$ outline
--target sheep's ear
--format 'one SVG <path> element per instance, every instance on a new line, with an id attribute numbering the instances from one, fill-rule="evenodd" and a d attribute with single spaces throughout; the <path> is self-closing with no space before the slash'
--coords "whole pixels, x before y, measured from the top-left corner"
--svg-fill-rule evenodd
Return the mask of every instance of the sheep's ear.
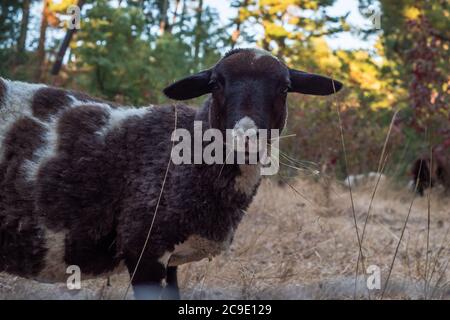
<path id="1" fill-rule="evenodd" d="M 196 74 L 182 79 L 177 81 L 163 90 L 164 94 L 168 97 L 175 100 L 185 100 L 195 98 L 200 96 L 211 92 L 210 80 L 211 70 L 206 70 L 200 72 Z"/>
<path id="2" fill-rule="evenodd" d="M 315 74 L 308 73 L 292 69 L 289 69 L 290 78 L 291 84 L 291 88 L 288 92 L 296 92 L 304 94 L 315 95 L 319 95 L 323 96 L 332 94 L 339 91 L 343 86 L 341 82 L 334 80 L 330 78 Z"/>

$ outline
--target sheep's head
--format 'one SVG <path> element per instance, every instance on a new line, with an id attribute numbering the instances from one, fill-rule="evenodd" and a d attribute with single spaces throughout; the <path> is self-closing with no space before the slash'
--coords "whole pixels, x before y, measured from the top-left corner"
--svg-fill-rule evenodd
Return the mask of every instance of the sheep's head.
<path id="1" fill-rule="evenodd" d="M 212 126 L 219 129 L 232 129 L 241 126 L 244 130 L 252 128 L 258 129 L 283 129 L 287 114 L 286 97 L 289 92 L 294 92 L 313 95 L 329 95 L 340 90 L 343 84 L 329 78 L 288 68 L 284 63 L 266 51 L 259 49 L 234 49 L 229 52 L 212 68 L 180 80 L 164 89 L 164 93 L 170 98 L 177 100 L 185 100 L 208 94 L 212 94 L 211 118 Z"/>

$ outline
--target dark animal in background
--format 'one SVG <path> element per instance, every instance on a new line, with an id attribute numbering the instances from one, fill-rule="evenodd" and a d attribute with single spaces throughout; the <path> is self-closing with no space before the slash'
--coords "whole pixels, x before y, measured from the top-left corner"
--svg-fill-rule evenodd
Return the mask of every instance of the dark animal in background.
<path id="1" fill-rule="evenodd" d="M 329 95 L 341 89 L 342 84 L 325 77 L 290 69 L 270 53 L 257 49 L 238 49 L 230 52 L 212 68 L 178 81 L 163 90 L 167 96 L 178 101 L 210 94 L 203 106 L 197 109 L 184 105 L 153 106 L 140 108 L 119 107 L 75 92 L 39 85 L 0 80 L 0 271 L 44 281 L 66 281 L 66 266 L 79 265 L 83 279 L 117 271 L 123 265 L 131 274 L 135 269 L 155 211 L 171 152 L 171 139 L 177 111 L 177 127 L 193 132 L 194 120 L 202 121 L 203 128 L 232 129 L 283 129 L 287 116 L 286 96 L 288 92 L 318 95 Z M 257 190 L 261 178 L 259 165 L 218 164 L 178 165 L 171 164 L 159 208 L 149 240 L 132 283 L 136 298 L 179 298 L 175 271 L 178 265 L 216 255 L 230 245 L 236 229 Z"/>
<path id="2" fill-rule="evenodd" d="M 423 195 L 425 190 L 431 186 L 441 185 L 448 193 L 450 190 L 450 138 L 432 149 L 432 154 L 425 155 L 415 161 L 412 167 L 411 173 L 413 177 L 413 189 L 417 185 L 417 192 L 421 195 Z"/>

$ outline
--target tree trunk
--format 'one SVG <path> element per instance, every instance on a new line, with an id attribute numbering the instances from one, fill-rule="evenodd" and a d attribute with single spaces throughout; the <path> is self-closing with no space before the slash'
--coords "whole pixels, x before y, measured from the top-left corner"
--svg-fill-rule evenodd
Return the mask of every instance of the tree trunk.
<path id="1" fill-rule="evenodd" d="M 22 12 L 22 18 L 20 30 L 20 33 L 17 46 L 17 51 L 20 55 L 21 54 L 25 51 L 26 40 L 27 36 L 28 27 L 30 12 L 30 0 L 25 0 L 23 1 Z"/>
<path id="2" fill-rule="evenodd" d="M 174 11 L 171 24 L 167 27 L 167 30 L 170 32 L 172 32 L 172 27 L 176 24 L 176 20 L 178 16 L 178 10 L 180 2 L 180 0 L 176 0 L 175 5 Z"/>
<path id="3" fill-rule="evenodd" d="M 183 27 L 185 19 L 187 9 L 186 6 L 186 0 L 183 0 L 182 11 L 181 9 L 180 19 L 178 23 L 181 32 L 183 29 Z"/>
<path id="4" fill-rule="evenodd" d="M 164 0 L 163 3 L 161 14 L 160 23 L 160 35 L 162 35 L 167 31 L 168 25 L 167 20 L 168 4 L 168 0 Z"/>
<path id="5" fill-rule="evenodd" d="M 68 29 L 62 43 L 60 48 L 56 56 L 55 62 L 50 73 L 54 76 L 58 75 L 59 72 L 61 68 L 64 57 L 71 40 L 73 36 L 76 33 L 77 29 L 75 28 L 71 28 L 73 29 Z M 85 1 L 83 0 L 79 0 L 78 2 L 78 6 L 81 13 L 81 10 Z"/>
<path id="6" fill-rule="evenodd" d="M 46 33 L 48 25 L 48 8 L 49 0 L 44 0 L 43 7 L 41 22 L 40 31 L 39 44 L 38 42 L 36 65 L 35 81 L 40 82 L 42 78 L 42 74 L 44 69 L 45 55 L 45 51 Z"/>
<path id="7" fill-rule="evenodd" d="M 240 30 L 242 22 L 240 18 L 240 14 L 241 8 L 244 8 L 248 6 L 248 0 L 244 0 L 242 4 L 240 5 L 238 10 L 236 20 L 235 18 L 236 27 L 232 34 L 231 41 L 231 45 L 232 49 L 234 48 L 240 35 Z"/>
<path id="8" fill-rule="evenodd" d="M 194 49 L 194 59 L 195 67 L 197 68 L 199 63 L 200 45 L 201 39 L 200 39 L 202 27 L 202 18 L 203 4 L 203 0 L 199 0 L 198 2 L 198 6 L 196 10 L 197 11 L 196 16 L 195 38 Z"/>
<path id="9" fill-rule="evenodd" d="M 180 5 L 180 0 L 176 0 L 175 5 L 174 14 L 172 20 L 172 24 L 173 26 L 176 22 L 177 17 L 178 13 L 179 3 Z"/>

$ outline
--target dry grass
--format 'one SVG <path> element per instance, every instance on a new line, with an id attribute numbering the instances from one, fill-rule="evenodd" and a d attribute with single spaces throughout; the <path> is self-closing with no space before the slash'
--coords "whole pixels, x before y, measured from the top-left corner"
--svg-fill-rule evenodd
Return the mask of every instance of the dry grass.
<path id="1" fill-rule="evenodd" d="M 331 186 L 329 206 L 324 207 L 327 189 L 320 183 L 305 179 L 295 181 L 292 185 L 303 197 L 286 185 L 280 186 L 268 178 L 263 183 L 252 205 L 237 231 L 231 250 L 211 260 L 181 266 L 179 277 L 183 299 L 210 299 L 220 298 L 231 299 L 341 299 L 368 298 L 366 280 L 360 272 L 355 297 L 355 278 L 356 264 L 359 252 L 348 191 L 336 185 Z M 434 189 L 431 195 L 431 216 L 428 266 L 426 269 L 427 223 L 427 197 L 416 198 L 411 213 L 384 298 L 389 299 L 450 299 L 450 270 L 446 268 L 450 254 L 448 231 L 450 227 L 450 198 L 445 198 L 439 190 Z M 378 189 L 367 226 L 363 244 L 364 266 L 375 265 L 381 267 L 381 283 L 385 282 L 413 195 L 405 189 L 385 182 Z M 84 281 L 82 291 L 75 293 L 68 292 L 63 285 L 45 285 L 0 273 L 0 298 L 38 298 L 119 299 L 123 295 L 129 278 L 125 273 L 111 278 L 111 286 L 106 286 L 106 279 Z M 373 189 L 373 182 L 354 190 L 355 210 L 361 233 Z M 371 290 L 370 298 L 380 298 L 380 290 Z"/>

